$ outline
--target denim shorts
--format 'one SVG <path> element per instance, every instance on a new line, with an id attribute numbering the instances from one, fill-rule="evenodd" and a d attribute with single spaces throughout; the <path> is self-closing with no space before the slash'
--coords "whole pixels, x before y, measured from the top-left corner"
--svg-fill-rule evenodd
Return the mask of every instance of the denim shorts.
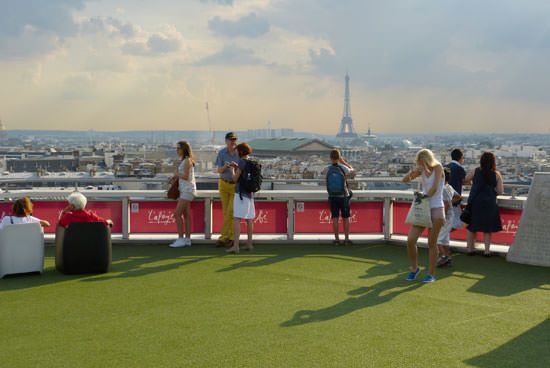
<path id="1" fill-rule="evenodd" d="M 329 201 L 331 212 L 331 218 L 339 218 L 341 214 L 341 218 L 350 218 L 350 204 L 349 198 L 345 197 L 329 197 Z"/>

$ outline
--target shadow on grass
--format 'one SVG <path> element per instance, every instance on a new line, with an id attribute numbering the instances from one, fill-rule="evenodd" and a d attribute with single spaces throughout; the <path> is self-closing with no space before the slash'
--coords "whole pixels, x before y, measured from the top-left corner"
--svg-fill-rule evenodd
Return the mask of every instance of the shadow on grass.
<path id="1" fill-rule="evenodd" d="M 488 259 L 481 257 L 467 257 L 464 253 L 453 257 L 454 264 L 453 268 L 455 272 L 452 276 L 477 280 L 477 282 L 468 289 L 468 291 L 492 296 L 503 297 L 509 296 L 529 290 L 534 289 L 543 289 L 550 290 L 550 274 L 548 268 L 512 263 L 507 262 L 504 257 L 493 257 Z"/>
<path id="2" fill-rule="evenodd" d="M 87 278 L 80 280 L 83 282 L 98 282 L 115 279 L 147 276 L 151 274 L 170 271 L 180 267 L 194 264 L 200 262 L 219 257 L 217 256 L 205 256 L 195 258 L 179 260 L 166 264 L 151 266 L 147 266 L 148 263 L 157 263 L 159 259 L 138 259 L 123 263 L 122 266 L 117 265 L 116 269 L 111 270 L 111 272 L 107 274 L 93 275 L 96 277 Z"/>
<path id="3" fill-rule="evenodd" d="M 375 306 L 392 300 L 399 295 L 403 293 L 412 291 L 424 285 L 420 281 L 410 282 L 404 280 L 406 273 L 402 273 L 395 276 L 394 278 L 380 282 L 370 287 L 361 287 L 348 292 L 349 297 L 341 302 L 328 307 L 316 310 L 302 310 L 295 313 L 292 319 L 281 324 L 282 327 L 292 327 L 314 322 L 320 322 L 335 319 L 362 309 Z"/>
<path id="4" fill-rule="evenodd" d="M 144 276 L 155 273 L 169 271 L 176 268 L 196 263 L 205 260 L 220 257 L 220 252 L 214 249 L 202 247 L 175 249 L 157 245 L 137 246 L 113 246 L 112 263 L 109 273 L 103 274 L 64 275 L 58 272 L 53 265 L 45 268 L 43 273 L 9 275 L 0 280 L 0 292 L 5 291 L 24 289 L 79 280 L 89 282 L 103 281 L 116 278 L 135 277 Z M 53 259 L 55 255 L 55 248 L 47 247 L 45 251 L 46 258 Z M 147 265 L 174 260 L 175 262 L 157 265 Z"/>
<path id="5" fill-rule="evenodd" d="M 366 259 L 366 255 L 363 251 L 370 251 L 371 249 L 379 247 L 379 245 L 364 245 L 348 247 L 324 245 L 301 245 L 297 246 L 291 245 L 286 245 L 281 247 L 271 246 L 262 246 L 256 247 L 254 251 L 250 253 L 241 253 L 238 257 L 249 257 L 253 258 L 262 257 L 264 258 L 253 260 L 245 260 L 232 264 L 217 271 L 218 272 L 227 272 L 249 267 L 260 267 L 267 266 L 286 261 L 290 259 L 306 257 L 311 258 L 320 258 L 359 263 L 376 264 L 380 262 L 372 259 L 372 254 Z"/>
<path id="6" fill-rule="evenodd" d="M 267 255 L 263 258 L 255 260 L 245 260 L 238 262 L 218 270 L 217 272 L 227 272 L 236 270 L 241 268 L 250 267 L 259 267 L 272 265 L 281 262 L 285 261 L 289 259 L 299 257 L 295 254 L 287 253 L 288 254 Z M 262 254 L 255 253 L 251 253 L 252 256 L 257 256 Z"/>
<path id="7" fill-rule="evenodd" d="M 406 271 L 407 259 L 404 247 L 378 244 L 359 244 L 349 247 L 338 247 L 326 245 L 270 245 L 258 245 L 253 252 L 227 256 L 222 249 L 217 249 L 209 245 L 186 248 L 174 249 L 159 245 L 118 245 L 113 247 L 113 264 L 109 273 L 101 275 L 65 275 L 58 273 L 53 266 L 47 267 L 42 275 L 24 275 L 8 276 L 0 281 L 0 292 L 5 291 L 29 288 L 75 280 L 98 281 L 114 278 L 145 276 L 154 273 L 170 271 L 176 268 L 220 257 L 234 258 L 239 261 L 217 271 L 226 272 L 249 267 L 266 267 L 296 258 L 315 258 L 332 259 L 340 261 L 370 264 L 369 274 L 360 277 L 367 278 L 402 273 Z M 508 296 L 536 288 L 550 290 L 550 281 L 547 268 L 508 263 L 501 257 L 495 257 L 488 259 L 480 257 L 467 257 L 461 254 L 454 257 L 454 266 L 444 271 L 437 271 L 440 276 L 444 273 L 457 277 L 469 278 L 477 281 L 468 291 L 495 296 Z M 382 284 L 360 296 L 360 302 L 371 303 L 376 294 L 382 294 L 382 288 L 393 288 L 401 281 L 401 275 L 394 283 Z M 55 255 L 55 249 L 47 246 L 46 255 L 49 264 Z M 425 249 L 420 249 L 420 259 L 425 260 L 427 256 Z M 345 305 L 355 305 L 358 301 L 348 300 Z M 384 293 L 381 297 L 388 299 Z"/>
<path id="8" fill-rule="evenodd" d="M 510 367 L 546 367 L 550 366 L 550 319 L 547 319 L 538 325 L 492 351 L 465 361 L 469 365 L 482 368 L 490 368 L 497 367 L 501 368 Z"/>

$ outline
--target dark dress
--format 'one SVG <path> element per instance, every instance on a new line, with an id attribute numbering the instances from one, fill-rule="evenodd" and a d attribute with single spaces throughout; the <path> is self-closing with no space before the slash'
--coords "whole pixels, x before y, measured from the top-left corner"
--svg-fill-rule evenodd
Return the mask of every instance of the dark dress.
<path id="1" fill-rule="evenodd" d="M 497 180 L 496 173 L 492 173 L 487 183 L 481 171 L 478 167 L 473 178 L 473 182 L 468 201 L 471 207 L 471 221 L 467 229 L 472 232 L 480 232 L 489 233 L 501 231 L 502 227 L 499 208 L 497 202 L 497 191 L 496 193 Z"/>

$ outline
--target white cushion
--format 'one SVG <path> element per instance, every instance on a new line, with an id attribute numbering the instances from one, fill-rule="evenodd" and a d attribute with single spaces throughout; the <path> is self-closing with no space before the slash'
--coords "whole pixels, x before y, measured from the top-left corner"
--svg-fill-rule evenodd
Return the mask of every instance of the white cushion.
<path id="1" fill-rule="evenodd" d="M 11 274 L 33 272 L 42 272 L 44 261 L 44 237 L 41 225 L 38 223 L 30 223 L 26 224 L 6 224 L 0 231 L 0 278 L 7 274 Z"/>

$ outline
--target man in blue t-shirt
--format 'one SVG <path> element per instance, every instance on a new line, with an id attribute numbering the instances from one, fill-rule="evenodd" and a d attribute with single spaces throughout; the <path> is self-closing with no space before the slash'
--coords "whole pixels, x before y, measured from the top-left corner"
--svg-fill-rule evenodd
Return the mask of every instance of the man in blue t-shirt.
<path id="1" fill-rule="evenodd" d="M 217 173 L 220 175 L 218 185 L 223 214 L 223 225 L 219 239 L 216 245 L 219 247 L 230 246 L 233 241 L 233 203 L 235 191 L 235 183 L 233 179 L 233 171 L 232 167 L 238 163 L 239 157 L 236 149 L 237 143 L 237 137 L 234 132 L 228 132 L 225 137 L 226 147 L 219 151 L 216 160 Z"/>

